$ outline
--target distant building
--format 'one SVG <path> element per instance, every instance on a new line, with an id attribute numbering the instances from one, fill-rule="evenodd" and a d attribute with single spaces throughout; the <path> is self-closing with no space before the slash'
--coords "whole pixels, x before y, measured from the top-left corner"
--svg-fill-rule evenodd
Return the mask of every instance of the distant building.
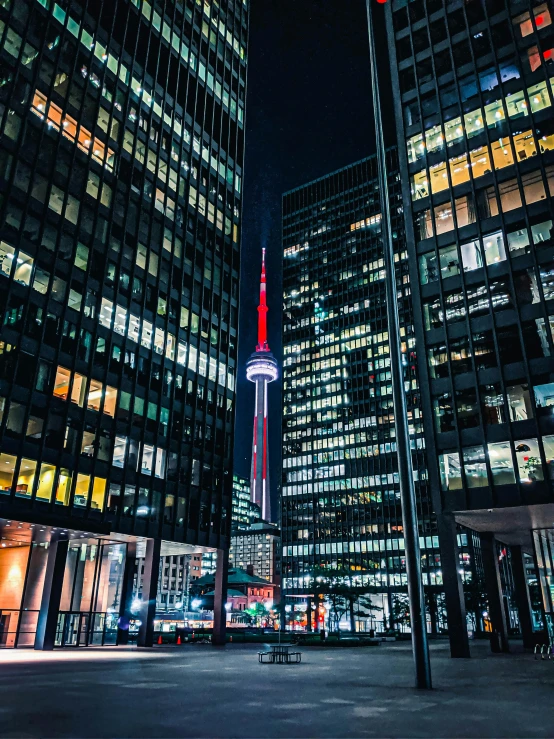
<path id="1" fill-rule="evenodd" d="M 204 552 L 202 555 L 201 572 L 201 576 L 209 574 L 215 573 L 216 569 L 217 561 L 217 553 L 213 552 Z"/>
<path id="2" fill-rule="evenodd" d="M 259 506 L 251 501 L 251 496 L 250 481 L 246 478 L 233 474 L 233 481 L 232 512 L 232 529 L 246 529 L 253 523 L 261 519 L 261 512 Z"/>
<path id="3" fill-rule="evenodd" d="M 310 580 L 321 568 L 349 573 L 356 587 L 372 589 L 375 611 L 383 621 L 390 618 L 394 602 L 406 592 L 404 548 L 393 409 L 381 229 L 381 210 L 375 157 L 367 158 L 287 193 L 283 196 L 283 402 L 282 572 L 284 593 L 290 598 L 309 597 L 314 590 Z M 409 386 L 408 409 L 415 470 L 424 586 L 431 606 L 430 630 L 437 631 L 443 612 L 438 533 L 432 509 L 424 457 L 423 433 L 415 371 L 415 351 L 407 260 L 396 150 L 387 151 L 391 216 L 397 264 L 398 297 L 406 381 Z"/>
<path id="4" fill-rule="evenodd" d="M 161 558 L 158 582 L 158 589 L 156 599 L 156 616 L 179 611 L 188 611 L 190 604 L 190 587 L 192 583 L 200 578 L 203 572 L 203 555 L 200 551 L 190 554 L 165 556 Z M 140 559 L 140 579 L 135 580 L 134 598 L 142 601 L 142 580 L 144 568 L 144 560 Z M 212 553 L 214 562 L 217 555 L 211 552 L 207 555 L 210 562 Z"/>
<path id="5" fill-rule="evenodd" d="M 229 556 L 230 567 L 246 569 L 251 565 L 253 574 L 275 584 L 280 584 L 279 558 L 280 530 L 276 525 L 260 522 L 252 525 L 249 529 L 235 531 L 232 535 Z"/>
<path id="6" fill-rule="evenodd" d="M 242 569 L 230 568 L 228 572 L 228 603 L 234 604 L 235 599 L 243 606 L 239 609 L 251 608 L 256 603 L 261 603 L 270 609 L 276 601 L 276 589 L 275 585 Z M 194 583 L 193 590 L 197 599 L 202 601 L 202 608 L 209 611 L 213 606 L 215 575 L 205 575 Z"/>

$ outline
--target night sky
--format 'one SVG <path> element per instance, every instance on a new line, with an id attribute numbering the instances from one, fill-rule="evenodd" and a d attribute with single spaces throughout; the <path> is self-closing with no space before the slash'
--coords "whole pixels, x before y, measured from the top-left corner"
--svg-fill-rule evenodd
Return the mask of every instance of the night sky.
<path id="1" fill-rule="evenodd" d="M 262 246 L 267 246 L 268 292 L 268 341 L 271 349 L 281 365 L 281 197 L 283 192 L 308 182 L 373 153 L 374 142 L 365 5 L 365 0 L 252 0 L 251 7 L 247 101 L 241 272 L 238 389 L 235 446 L 235 472 L 246 477 L 250 474 L 254 394 L 254 385 L 245 379 L 245 364 L 257 341 L 257 311 Z M 270 470 L 273 511 L 277 511 L 277 488 L 280 483 L 281 407 L 281 384 L 279 380 L 269 386 L 270 412 Z"/>

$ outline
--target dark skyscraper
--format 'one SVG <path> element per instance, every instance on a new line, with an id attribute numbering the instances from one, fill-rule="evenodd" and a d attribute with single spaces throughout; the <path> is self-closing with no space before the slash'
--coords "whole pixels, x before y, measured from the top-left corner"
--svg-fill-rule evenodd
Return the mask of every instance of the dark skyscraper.
<path id="1" fill-rule="evenodd" d="M 444 546 L 442 566 L 450 615 L 451 639 L 463 642 L 465 630 L 452 522 L 462 523 L 479 532 L 492 628 L 499 632 L 504 649 L 510 617 L 499 584 L 499 562 L 509 544 L 520 624 L 527 643 L 532 642 L 526 576 L 532 550 L 543 588 L 544 606 L 551 626 L 552 600 L 545 573 L 552 571 L 552 527 L 554 519 L 554 428 L 551 409 L 554 392 L 554 253 L 553 249 L 554 135 L 552 56 L 554 45 L 551 3 L 516 0 L 471 0 L 447 5 L 438 0 L 387 3 L 387 19 L 409 263 L 414 307 L 417 353 L 430 481 Z"/>
<path id="2" fill-rule="evenodd" d="M 400 618 L 398 605 L 407 595 L 393 409 L 381 231 L 381 214 L 375 157 L 370 157 L 283 195 L 283 356 L 284 414 L 283 422 L 282 557 L 283 591 L 294 597 L 314 593 L 314 579 L 328 570 L 373 596 L 373 622 Z M 437 535 L 427 482 L 415 362 L 409 280 L 396 150 L 388 151 L 391 216 L 397 263 L 397 279 L 412 445 L 416 472 L 424 584 L 430 600 L 430 629 L 437 631 L 437 603 L 443 598 Z M 367 624 L 367 611 L 362 610 L 362 627 Z"/>
<path id="3" fill-rule="evenodd" d="M 114 640 L 118 624 L 128 624 L 136 538 L 146 538 L 141 641 L 149 643 L 160 557 L 167 541 L 181 543 L 183 553 L 198 545 L 225 551 L 229 543 L 241 197 L 246 69 L 247 3 L 241 0 L 208 3 L 134 0 L 5 0 L 0 3 L 0 190 L 0 305 L 2 312 L 0 351 L 0 507 L 2 574 L 15 556 L 22 576 L 9 603 L 0 603 L 3 614 L 10 608 L 9 624 L 1 623 L 9 645 L 25 643 L 51 647 L 57 623 L 57 643 L 65 643 L 68 634 L 82 642 Z M 83 591 L 82 567 L 93 567 L 96 596 Z M 110 598 L 99 603 L 103 580 L 110 583 Z M 41 600 L 42 580 L 53 595 Z"/>

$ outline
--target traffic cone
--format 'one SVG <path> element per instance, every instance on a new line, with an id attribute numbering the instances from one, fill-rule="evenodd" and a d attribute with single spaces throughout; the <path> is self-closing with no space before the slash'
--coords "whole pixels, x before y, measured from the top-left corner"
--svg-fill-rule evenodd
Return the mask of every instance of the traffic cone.
<path id="1" fill-rule="evenodd" d="M 160 634 L 158 638 L 157 644 L 160 645 L 162 644 L 162 635 Z"/>
<path id="2" fill-rule="evenodd" d="M 181 635 L 179 634 L 177 638 L 177 645 L 181 645 L 182 641 L 181 640 Z"/>

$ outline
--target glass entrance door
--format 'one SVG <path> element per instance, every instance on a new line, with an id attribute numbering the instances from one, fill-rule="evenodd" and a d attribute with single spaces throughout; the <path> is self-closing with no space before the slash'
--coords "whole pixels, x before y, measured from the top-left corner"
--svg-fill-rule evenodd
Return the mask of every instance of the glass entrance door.
<path id="1" fill-rule="evenodd" d="M 80 618 L 79 637 L 78 646 L 88 646 L 89 640 L 88 628 L 89 626 L 89 614 L 85 613 L 80 614 Z"/>
<path id="2" fill-rule="evenodd" d="M 62 646 L 79 646 L 79 630 L 81 613 L 67 613 L 65 619 L 64 640 Z"/>
<path id="3" fill-rule="evenodd" d="M 87 645 L 86 635 L 88 624 L 88 614 L 84 614 L 71 612 L 60 612 L 58 618 L 55 641 L 55 646 L 59 647 Z"/>

